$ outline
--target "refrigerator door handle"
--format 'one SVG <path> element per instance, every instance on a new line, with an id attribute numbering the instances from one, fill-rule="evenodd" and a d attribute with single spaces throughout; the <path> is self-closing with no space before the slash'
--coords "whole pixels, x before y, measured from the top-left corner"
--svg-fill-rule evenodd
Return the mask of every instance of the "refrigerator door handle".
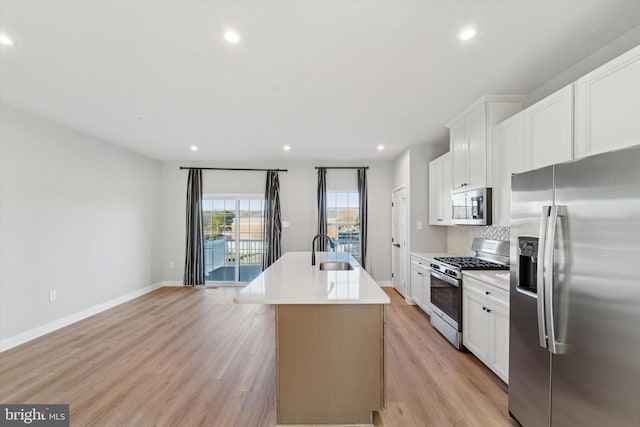
<path id="1" fill-rule="evenodd" d="M 551 206 L 543 206 L 540 219 L 540 225 L 538 251 L 537 280 L 537 315 L 539 338 L 539 345 L 544 348 L 548 348 L 545 314 L 545 248 L 546 244 L 548 220 L 551 208 Z"/>
<path id="2" fill-rule="evenodd" d="M 550 213 L 545 244 L 544 263 L 544 274 L 546 317 L 548 349 L 553 354 L 557 354 L 556 338 L 554 320 L 553 290 L 554 288 L 554 268 L 556 232 L 558 215 L 558 207 L 553 205 L 550 209 Z"/>

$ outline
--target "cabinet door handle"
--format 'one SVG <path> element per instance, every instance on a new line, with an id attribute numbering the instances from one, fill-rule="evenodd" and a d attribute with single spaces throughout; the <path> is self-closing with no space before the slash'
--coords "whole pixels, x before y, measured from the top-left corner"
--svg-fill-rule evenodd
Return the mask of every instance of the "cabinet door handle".
<path id="1" fill-rule="evenodd" d="M 487 295 L 490 295 L 490 292 L 489 291 L 485 291 L 486 296 Z"/>
<path id="2" fill-rule="evenodd" d="M 402 246 L 398 243 L 394 243 L 393 246 L 400 248 Z"/>
<path id="3" fill-rule="evenodd" d="M 486 312 L 487 308 L 483 306 L 482 308 L 484 312 L 485 310 Z"/>
<path id="4" fill-rule="evenodd" d="M 418 275 L 422 276 L 424 274 L 422 272 L 418 272 Z"/>
<path id="5" fill-rule="evenodd" d="M 486 308 L 487 313 L 491 313 L 492 310 L 487 308 L 487 310 Z"/>
<path id="6" fill-rule="evenodd" d="M 443 219 L 439 218 L 438 217 L 437 221 L 443 221 Z"/>

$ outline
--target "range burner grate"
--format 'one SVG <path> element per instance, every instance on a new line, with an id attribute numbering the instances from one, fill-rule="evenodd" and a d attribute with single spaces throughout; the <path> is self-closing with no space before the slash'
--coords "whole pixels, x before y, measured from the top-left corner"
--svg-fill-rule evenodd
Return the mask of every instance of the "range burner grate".
<path id="1" fill-rule="evenodd" d="M 436 257 L 435 260 L 444 263 L 457 267 L 461 269 L 472 270 L 504 270 L 509 269 L 509 266 L 488 261 L 473 257 Z"/>

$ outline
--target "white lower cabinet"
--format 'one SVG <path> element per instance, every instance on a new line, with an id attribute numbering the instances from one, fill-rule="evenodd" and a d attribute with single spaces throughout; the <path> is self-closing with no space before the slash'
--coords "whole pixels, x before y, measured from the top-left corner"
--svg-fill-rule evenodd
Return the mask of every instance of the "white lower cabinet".
<path id="1" fill-rule="evenodd" d="M 431 314 L 430 293 L 430 271 L 428 262 L 420 258 L 411 256 L 411 270 L 410 295 L 413 302 L 419 306 L 424 311 L 428 314 Z"/>
<path id="2" fill-rule="evenodd" d="M 493 341 L 489 346 L 494 349 L 493 365 L 491 367 L 497 375 L 508 384 L 509 366 L 509 309 L 499 305 L 494 305 L 492 315 L 494 320 L 493 325 L 494 334 L 493 335 Z"/>
<path id="3" fill-rule="evenodd" d="M 469 350 L 492 370 L 504 381 L 508 384 L 509 330 L 509 293 L 504 290 L 490 284 L 465 276 L 463 280 L 463 301 L 462 305 L 463 311 L 463 344 Z"/>
<path id="4" fill-rule="evenodd" d="M 475 354 L 478 358 L 484 361 L 489 360 L 489 339 L 490 319 L 486 311 L 486 303 L 483 298 L 478 296 L 471 292 L 465 292 L 463 287 L 463 340 L 465 347 Z"/>

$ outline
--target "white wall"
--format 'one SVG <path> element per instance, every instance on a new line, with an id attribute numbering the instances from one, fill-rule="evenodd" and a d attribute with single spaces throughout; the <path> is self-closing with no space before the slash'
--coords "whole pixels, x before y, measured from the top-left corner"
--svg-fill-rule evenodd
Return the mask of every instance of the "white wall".
<path id="1" fill-rule="evenodd" d="M 161 280 L 159 262 L 161 258 L 159 222 L 161 163 L 2 104 L 0 108 L 0 317 L 0 336 L 3 340 L 148 286 Z M 57 290 L 57 301 L 49 302 L 49 290 Z"/>
<path id="2" fill-rule="evenodd" d="M 558 75 L 528 94 L 523 104 L 523 108 L 527 107 L 560 89 L 575 81 L 581 77 L 640 44 L 640 26 L 638 26 L 604 46 L 562 72 Z"/>
<path id="3" fill-rule="evenodd" d="M 169 281 L 182 281 L 184 262 L 185 228 L 185 215 L 187 171 L 178 169 L 180 165 L 191 166 L 265 168 L 289 169 L 287 173 L 280 173 L 282 221 L 289 221 L 290 227 L 282 230 L 282 253 L 289 251 L 310 251 L 312 239 L 317 229 L 317 204 L 316 199 L 317 173 L 314 167 L 321 164 L 309 161 L 289 162 L 260 161 L 237 164 L 224 163 L 166 162 L 162 164 L 163 258 L 163 279 Z M 390 281 L 391 269 L 390 265 L 391 213 L 390 203 L 391 185 L 391 162 L 365 161 L 352 166 L 368 166 L 369 228 L 367 269 L 374 279 L 381 281 Z M 203 171 L 203 193 L 230 194 L 243 193 L 264 194 L 265 172 Z M 327 186 L 329 190 L 357 190 L 356 170 L 328 170 L 327 175 Z M 339 166 L 340 162 L 332 162 L 326 166 Z M 174 263 L 174 269 L 169 268 L 170 261 Z"/>
<path id="4" fill-rule="evenodd" d="M 428 201 L 429 186 L 428 163 L 448 151 L 448 142 L 440 141 L 428 144 L 417 144 L 411 146 L 394 160 L 392 166 L 392 188 L 395 189 L 404 185 L 407 189 L 408 198 L 407 202 L 409 215 L 409 227 L 407 227 L 409 247 L 410 251 L 421 252 L 432 252 L 445 251 L 447 242 L 446 227 L 434 226 L 429 225 L 428 213 L 429 209 Z M 422 222 L 422 229 L 418 229 L 418 222 Z"/>
<path id="5" fill-rule="evenodd" d="M 423 252 L 434 251 L 442 251 L 446 249 L 446 227 L 429 225 L 429 184 L 428 163 L 434 159 L 449 151 L 449 146 L 448 141 L 445 143 L 423 144 L 410 147 L 411 153 L 411 204 L 410 208 L 411 216 L 410 227 L 411 241 L 411 251 Z M 422 222 L 422 230 L 417 229 L 418 221 Z"/>

